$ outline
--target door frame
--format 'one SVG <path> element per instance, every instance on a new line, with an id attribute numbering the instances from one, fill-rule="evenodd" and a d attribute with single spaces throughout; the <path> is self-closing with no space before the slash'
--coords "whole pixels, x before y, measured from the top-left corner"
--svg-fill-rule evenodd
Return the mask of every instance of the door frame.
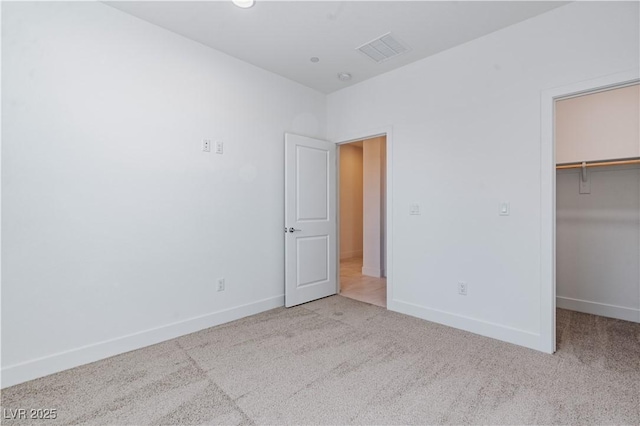
<path id="1" fill-rule="evenodd" d="M 382 136 L 386 136 L 386 154 L 385 175 L 386 179 L 385 188 L 385 213 L 386 231 L 385 240 L 386 262 L 385 266 L 387 298 L 386 309 L 393 310 L 393 241 L 392 188 L 393 172 L 392 174 L 393 144 L 393 129 L 391 125 L 365 131 L 357 132 L 336 139 L 337 150 L 336 155 L 336 178 L 337 236 L 337 242 L 336 259 L 337 265 L 336 290 L 336 294 L 340 294 L 340 179 L 340 150 L 338 146 Z"/>
<path id="2" fill-rule="evenodd" d="M 540 247 L 541 273 L 540 298 L 541 302 L 540 323 L 540 350 L 549 353 L 554 353 L 556 349 L 556 185 L 555 132 L 555 102 L 559 100 L 622 87 L 640 82 L 640 69 L 636 68 L 626 71 L 549 89 L 541 92 L 541 189 L 540 193 L 541 223 L 541 243 Z"/>

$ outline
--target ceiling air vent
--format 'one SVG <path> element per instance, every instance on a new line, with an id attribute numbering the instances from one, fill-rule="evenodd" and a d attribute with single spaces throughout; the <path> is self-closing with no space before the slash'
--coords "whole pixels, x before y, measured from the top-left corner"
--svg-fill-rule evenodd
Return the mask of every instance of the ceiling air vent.
<path id="1" fill-rule="evenodd" d="M 380 63 L 406 52 L 410 49 L 400 42 L 391 35 L 391 33 L 387 33 L 357 48 L 358 52 L 359 51 L 374 61 Z"/>

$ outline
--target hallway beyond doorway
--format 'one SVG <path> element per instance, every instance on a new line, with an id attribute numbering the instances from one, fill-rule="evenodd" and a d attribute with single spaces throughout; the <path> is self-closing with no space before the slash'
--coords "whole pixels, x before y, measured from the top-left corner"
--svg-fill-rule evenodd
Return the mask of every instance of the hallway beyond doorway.
<path id="1" fill-rule="evenodd" d="M 344 259 L 340 261 L 340 294 L 345 297 L 368 303 L 386 308 L 386 278 L 379 278 L 362 275 L 363 258 L 359 257 Z"/>

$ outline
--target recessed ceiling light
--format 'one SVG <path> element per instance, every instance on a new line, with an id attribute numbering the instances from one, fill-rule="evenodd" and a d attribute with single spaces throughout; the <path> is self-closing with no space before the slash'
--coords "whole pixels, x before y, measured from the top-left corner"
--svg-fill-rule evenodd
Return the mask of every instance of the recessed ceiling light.
<path id="1" fill-rule="evenodd" d="M 253 0 L 232 0 L 233 3 L 237 6 L 241 8 L 246 8 L 244 9 L 250 8 L 254 5 L 255 1 Z"/>
<path id="2" fill-rule="evenodd" d="M 312 63 L 316 63 L 319 62 L 320 59 L 317 57 L 311 57 L 310 60 Z"/>
<path id="3" fill-rule="evenodd" d="M 338 79 L 342 81 L 347 81 L 351 80 L 352 76 L 350 73 L 344 72 L 342 72 L 337 74 Z"/>

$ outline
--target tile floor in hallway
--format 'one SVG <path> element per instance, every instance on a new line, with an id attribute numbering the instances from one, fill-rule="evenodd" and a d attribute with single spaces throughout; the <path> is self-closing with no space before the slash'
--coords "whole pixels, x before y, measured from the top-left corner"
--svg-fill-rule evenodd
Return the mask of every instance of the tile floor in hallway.
<path id="1" fill-rule="evenodd" d="M 345 297 L 383 307 L 386 307 L 386 278 L 379 278 L 366 276 L 362 275 L 362 258 L 341 259 L 340 266 L 340 285 L 341 289 L 340 294 Z"/>

